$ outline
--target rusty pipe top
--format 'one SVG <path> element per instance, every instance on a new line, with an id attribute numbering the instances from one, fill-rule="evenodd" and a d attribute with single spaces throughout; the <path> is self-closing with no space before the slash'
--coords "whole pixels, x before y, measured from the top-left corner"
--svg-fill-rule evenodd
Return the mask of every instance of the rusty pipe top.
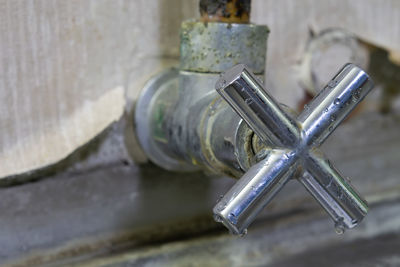
<path id="1" fill-rule="evenodd" d="M 201 21 L 204 22 L 214 22 L 237 23 L 249 23 L 250 18 L 251 0 L 200 0 L 199 7 L 200 7 Z"/>

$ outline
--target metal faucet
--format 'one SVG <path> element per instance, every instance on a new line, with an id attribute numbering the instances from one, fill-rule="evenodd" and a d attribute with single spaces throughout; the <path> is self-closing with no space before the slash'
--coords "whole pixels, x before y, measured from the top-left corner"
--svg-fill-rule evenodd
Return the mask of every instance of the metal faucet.
<path id="1" fill-rule="evenodd" d="M 339 232 L 357 225 L 367 213 L 367 204 L 324 156 L 318 148 L 340 123 L 373 87 L 372 81 L 364 71 L 351 64 L 345 66 L 299 115 L 289 108 L 279 104 L 262 86 L 267 47 L 268 27 L 261 25 L 215 21 L 188 21 L 181 23 L 180 68 L 169 70 L 151 79 L 145 86 L 136 104 L 135 115 L 135 127 L 140 145 L 150 160 L 165 169 L 173 171 L 192 171 L 201 170 L 240 179 L 234 186 L 219 202 L 214 209 L 215 219 L 225 225 L 235 234 L 243 234 L 256 216 L 292 177 L 297 178 L 332 217 Z"/>
<path id="2" fill-rule="evenodd" d="M 225 72 L 216 84 L 216 89 L 235 111 L 253 130 L 267 146 L 274 146 L 268 152 L 263 160 L 252 166 L 216 205 L 214 211 L 216 221 L 222 222 L 233 234 L 244 234 L 247 228 L 257 215 L 292 177 L 296 177 L 315 198 L 334 220 L 337 231 L 341 232 L 354 227 L 361 221 L 368 211 L 367 204 L 351 185 L 335 168 L 318 148 L 355 107 L 370 91 L 373 87 L 373 82 L 365 72 L 353 64 L 346 64 L 328 84 L 295 119 L 283 110 L 277 102 L 263 87 L 259 81 L 244 65 L 240 64 Z"/>

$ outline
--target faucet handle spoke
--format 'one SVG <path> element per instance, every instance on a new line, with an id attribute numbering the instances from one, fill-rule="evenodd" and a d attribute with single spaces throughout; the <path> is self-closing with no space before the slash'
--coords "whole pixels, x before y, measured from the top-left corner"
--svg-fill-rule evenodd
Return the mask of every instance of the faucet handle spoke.
<path id="1" fill-rule="evenodd" d="M 242 119 L 244 119 L 247 123 L 261 139 L 265 142 L 270 139 L 283 145 L 288 146 L 292 146 L 298 141 L 299 135 L 299 131 L 295 121 L 283 111 L 279 104 L 263 87 L 263 86 L 254 74 L 243 64 L 239 64 L 225 72 L 216 83 L 216 91 L 223 97 Z"/>
<path id="2" fill-rule="evenodd" d="M 239 180 L 224 196 L 217 204 L 213 210 L 216 220 L 222 222 L 233 234 L 243 234 L 250 223 L 254 220 L 257 215 L 273 198 L 283 187 L 291 177 L 296 168 L 297 155 L 288 150 L 282 149 L 275 149 L 270 151 L 266 158 L 251 167 Z"/>
<path id="3" fill-rule="evenodd" d="M 358 193 L 350 183 L 344 178 L 341 175 L 328 160 L 310 151 L 306 164 L 306 171 L 299 178 L 299 180 L 329 214 L 332 218 L 339 229 L 350 229 L 358 225 L 367 213 L 368 209 L 368 204 Z"/>

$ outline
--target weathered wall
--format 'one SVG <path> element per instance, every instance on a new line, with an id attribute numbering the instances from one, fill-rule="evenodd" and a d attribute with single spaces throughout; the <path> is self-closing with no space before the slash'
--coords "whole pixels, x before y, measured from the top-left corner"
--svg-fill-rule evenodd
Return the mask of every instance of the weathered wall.
<path id="1" fill-rule="evenodd" d="M 137 0 L 133 1 L 113 0 L 58 1 L 36 0 L 29 1 L 17 0 L 0 0 L 0 177 L 16 174 L 39 168 L 59 161 L 103 131 L 106 127 L 123 116 L 124 108 L 129 110 L 142 85 L 149 77 L 167 66 L 176 64 L 179 51 L 179 25 L 182 20 L 198 16 L 198 0 Z M 345 27 L 365 40 L 394 51 L 400 51 L 400 2 L 393 0 L 374 1 L 348 0 L 333 1 L 291 0 L 273 1 L 253 0 L 252 21 L 269 25 L 272 31 L 269 39 L 267 88 L 274 91 L 280 100 L 293 106 L 302 96 L 303 92 L 299 85 L 296 66 L 301 57 L 309 37 L 309 29 L 318 32 L 329 27 Z M 132 151 L 139 150 L 133 145 L 128 145 Z M 117 156 L 111 153 L 110 158 Z"/>
<path id="2" fill-rule="evenodd" d="M 268 43 L 267 64 L 267 76 L 266 81 L 267 85 L 282 102 L 293 106 L 303 96 L 298 77 L 300 71 L 298 67 L 301 60 L 311 32 L 318 33 L 330 28 L 343 28 L 365 41 L 388 50 L 392 53 L 392 58 L 397 58 L 400 51 L 400 2 L 395 0 L 384 0 L 380 1 L 368 0 L 329 0 L 325 1 L 307 0 L 288 0 L 272 1 L 254 0 L 252 7 L 252 21 L 261 24 L 267 24 L 271 30 Z M 332 72 L 326 76 L 331 78 L 343 63 L 338 61 L 339 66 L 332 66 Z M 336 60 L 333 58 L 326 58 L 327 61 Z"/>
<path id="3" fill-rule="evenodd" d="M 178 57 L 178 29 L 180 21 L 195 14 L 195 1 L 132 1 L 96 0 L 90 1 L 0 0 L 0 163 L 0 177 L 32 170 L 58 161 L 91 139 L 123 115 L 127 84 L 135 93 L 140 89 L 137 85 L 144 82 L 152 74 Z"/>

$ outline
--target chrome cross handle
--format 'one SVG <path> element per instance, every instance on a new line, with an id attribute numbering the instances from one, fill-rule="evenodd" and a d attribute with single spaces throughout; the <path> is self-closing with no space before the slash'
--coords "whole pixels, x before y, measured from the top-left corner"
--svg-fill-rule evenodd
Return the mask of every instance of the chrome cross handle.
<path id="1" fill-rule="evenodd" d="M 369 76 L 360 68 L 352 64 L 347 64 L 343 68 L 297 117 L 293 118 L 284 111 L 277 102 L 263 87 L 257 78 L 243 65 L 237 65 L 223 74 L 216 85 L 217 91 L 254 131 L 260 139 L 268 145 L 273 147 L 264 159 L 251 167 L 214 207 L 214 216 L 217 221 L 222 222 L 233 234 L 243 234 L 259 212 L 264 208 L 286 183 L 289 179 L 295 176 L 317 200 L 332 218 L 338 231 L 343 231 L 347 228 L 353 228 L 361 221 L 368 211 L 367 204 L 351 185 L 324 156 L 318 148 L 324 141 L 355 107 L 370 91 L 373 87 L 373 83 Z"/>

